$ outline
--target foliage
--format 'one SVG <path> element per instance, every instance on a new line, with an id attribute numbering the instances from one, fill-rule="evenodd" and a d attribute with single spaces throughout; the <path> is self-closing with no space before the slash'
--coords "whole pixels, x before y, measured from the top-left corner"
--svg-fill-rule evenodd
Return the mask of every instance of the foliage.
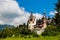
<path id="1" fill-rule="evenodd" d="M 41 34 L 44 36 L 54 36 L 58 35 L 58 31 L 56 31 L 56 27 L 55 26 L 51 24 L 52 25 L 48 25 L 44 32 Z"/>
<path id="2" fill-rule="evenodd" d="M 60 0 L 58 0 L 58 2 L 54 5 L 56 5 L 56 9 L 57 13 L 55 15 L 54 20 L 56 24 L 60 26 Z"/>
<path id="3" fill-rule="evenodd" d="M 0 29 L 0 39 L 2 36 L 2 31 Z"/>

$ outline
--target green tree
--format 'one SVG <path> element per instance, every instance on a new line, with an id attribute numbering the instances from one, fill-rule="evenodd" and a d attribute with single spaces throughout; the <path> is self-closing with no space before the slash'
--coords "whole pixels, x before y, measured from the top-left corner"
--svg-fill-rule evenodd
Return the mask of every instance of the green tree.
<path id="1" fill-rule="evenodd" d="M 0 39 L 2 36 L 2 30 L 0 30 Z"/>
<path id="2" fill-rule="evenodd" d="M 59 25 L 60 25 L 60 0 L 57 0 L 59 1 L 55 4 L 56 6 L 56 8 L 55 8 L 57 12 L 55 15 L 54 19 L 56 24 Z"/>
<path id="3" fill-rule="evenodd" d="M 48 26 L 47 27 L 43 33 L 41 34 L 44 36 L 56 36 L 57 34 L 56 27 L 55 26 L 51 24 L 52 25 Z"/>
<path id="4" fill-rule="evenodd" d="M 2 31 L 2 36 L 5 37 L 11 37 L 12 36 L 12 32 L 11 28 L 7 27 Z"/>
<path id="5" fill-rule="evenodd" d="M 57 12 L 60 12 L 60 0 L 57 0 L 59 1 L 55 4 L 56 6 L 56 8 L 55 8 Z"/>

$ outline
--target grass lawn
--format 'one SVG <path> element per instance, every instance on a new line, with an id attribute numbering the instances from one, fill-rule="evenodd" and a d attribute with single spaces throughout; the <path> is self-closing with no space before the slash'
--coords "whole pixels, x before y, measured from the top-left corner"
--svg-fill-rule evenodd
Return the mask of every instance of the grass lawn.
<path id="1" fill-rule="evenodd" d="M 35 37 L 27 38 L 21 37 L 23 38 L 19 37 L 8 37 L 3 39 L 1 38 L 0 40 L 60 40 L 60 36 L 49 36 L 43 37 L 45 36 L 41 36 L 39 37 Z"/>

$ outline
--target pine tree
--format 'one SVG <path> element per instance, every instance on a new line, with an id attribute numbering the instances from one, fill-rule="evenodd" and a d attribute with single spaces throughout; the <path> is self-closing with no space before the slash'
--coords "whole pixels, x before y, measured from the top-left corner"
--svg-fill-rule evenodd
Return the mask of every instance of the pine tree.
<path id="1" fill-rule="evenodd" d="M 49 15 L 48 18 L 49 21 L 51 19 Z"/>
<path id="2" fill-rule="evenodd" d="M 55 15 L 55 18 L 54 18 L 56 25 L 60 25 L 60 0 L 58 0 L 58 2 L 56 4 L 56 8 L 55 8 L 57 12 Z"/>
<path id="3" fill-rule="evenodd" d="M 59 12 L 60 12 L 60 0 L 57 0 L 59 1 L 55 4 L 56 6 L 56 11 Z"/>

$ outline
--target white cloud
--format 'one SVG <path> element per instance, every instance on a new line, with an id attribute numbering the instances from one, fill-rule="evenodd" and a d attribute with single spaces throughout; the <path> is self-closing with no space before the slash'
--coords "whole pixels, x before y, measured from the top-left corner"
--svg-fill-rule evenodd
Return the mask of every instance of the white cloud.
<path id="1" fill-rule="evenodd" d="M 18 3 L 14 0 L 0 0 L 0 24 L 11 24 L 16 25 L 26 23 L 29 17 L 30 13 L 25 11 L 25 8 L 21 7 L 19 7 Z M 37 19 L 42 17 L 42 15 L 38 13 L 34 13 L 34 15 L 35 15 Z"/>
<path id="2" fill-rule="evenodd" d="M 33 14 L 36 16 L 36 19 L 41 19 L 43 15 L 42 15 L 38 13 Z"/>
<path id="3" fill-rule="evenodd" d="M 56 12 L 57 14 L 57 11 L 56 11 L 51 11 L 49 14 L 54 16 Z"/>
<path id="4" fill-rule="evenodd" d="M 0 22 L 0 24 L 3 24 L 4 23 L 1 19 Z"/>

